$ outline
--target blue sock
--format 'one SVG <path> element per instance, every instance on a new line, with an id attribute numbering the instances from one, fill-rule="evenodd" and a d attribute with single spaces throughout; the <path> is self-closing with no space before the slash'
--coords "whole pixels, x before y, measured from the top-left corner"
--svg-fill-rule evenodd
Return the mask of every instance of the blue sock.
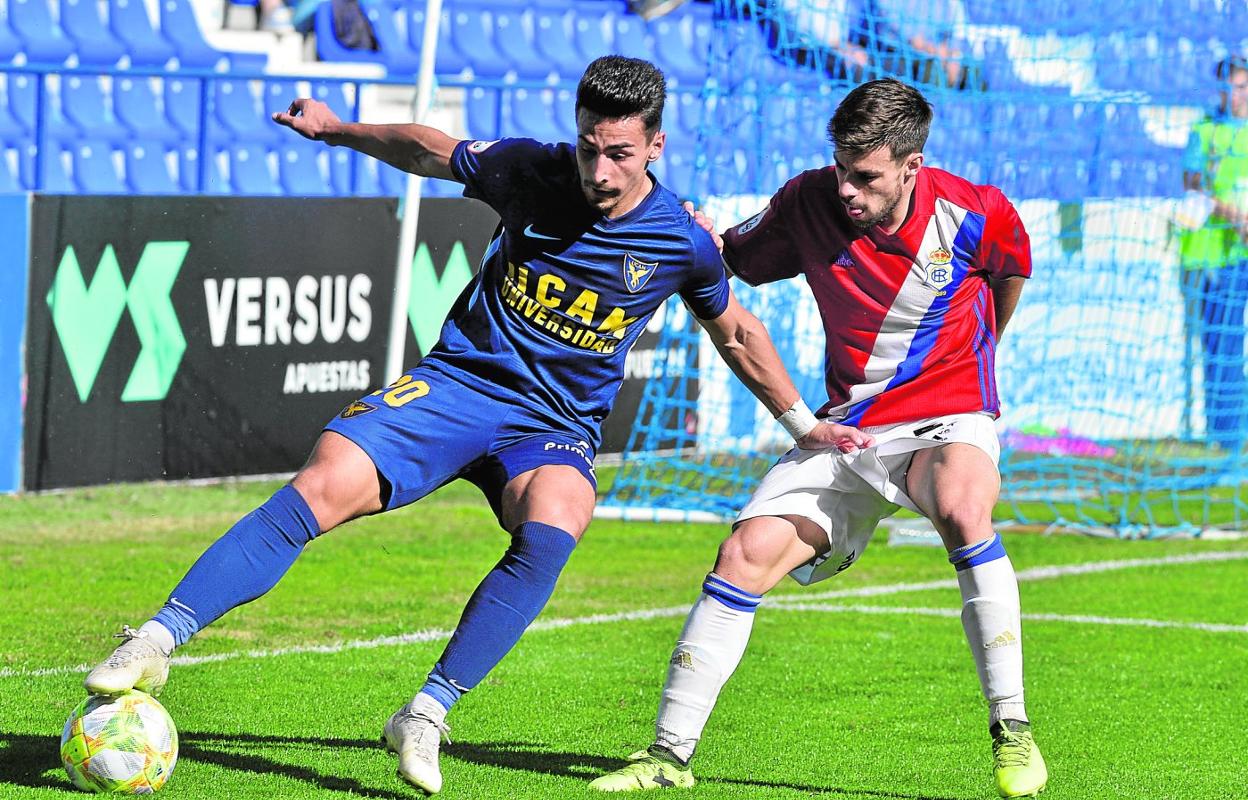
<path id="1" fill-rule="evenodd" d="M 511 544 L 501 560 L 481 582 L 466 605 L 456 630 L 420 692 L 431 696 L 449 710 L 463 693 L 475 687 L 512 648 L 528 626 L 538 615 L 552 594 L 558 577 L 576 544 L 575 538 L 564 530 L 538 522 L 528 522 L 520 525 L 513 534 Z"/>
<path id="2" fill-rule="evenodd" d="M 294 562 L 306 544 L 320 533 L 319 525 L 304 499 L 292 485 L 286 485 L 259 507 L 245 516 L 204 552 L 173 591 L 165 605 L 153 618 L 171 631 L 176 645 L 182 645 L 199 630 L 218 619 L 229 610 L 259 597 L 273 587 Z"/>

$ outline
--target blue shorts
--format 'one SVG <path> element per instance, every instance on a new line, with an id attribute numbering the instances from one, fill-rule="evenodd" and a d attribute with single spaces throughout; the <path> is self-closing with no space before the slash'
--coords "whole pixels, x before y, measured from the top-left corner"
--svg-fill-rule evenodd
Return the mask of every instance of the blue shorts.
<path id="1" fill-rule="evenodd" d="M 500 515 L 502 490 L 510 479 L 544 465 L 566 465 L 576 467 L 596 491 L 593 450 L 585 435 L 568 426 L 562 429 L 517 403 L 489 396 L 422 364 L 404 374 L 394 383 L 349 405 L 324 427 L 358 444 L 371 457 L 382 483 L 382 506 L 387 511 L 412 503 L 456 478 L 468 479 L 482 490 L 496 514 Z"/>

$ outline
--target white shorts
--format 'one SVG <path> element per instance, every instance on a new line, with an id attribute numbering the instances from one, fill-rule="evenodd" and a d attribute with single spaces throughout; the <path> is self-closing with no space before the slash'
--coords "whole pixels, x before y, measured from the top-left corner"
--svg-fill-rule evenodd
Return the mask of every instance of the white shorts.
<path id="1" fill-rule="evenodd" d="M 826 532 L 831 550 L 789 573 L 800 583 L 809 584 L 832 576 L 850 567 L 863 553 L 880 521 L 902 507 L 922 514 L 905 492 L 906 476 L 914 451 L 960 441 L 981 448 L 997 465 L 1000 451 L 993 417 L 985 412 L 950 415 L 895 425 L 863 429 L 877 438 L 874 447 L 845 454 L 833 449 L 813 450 L 790 449 L 768 472 L 738 516 L 737 523 L 753 517 L 795 515 L 810 519 Z"/>

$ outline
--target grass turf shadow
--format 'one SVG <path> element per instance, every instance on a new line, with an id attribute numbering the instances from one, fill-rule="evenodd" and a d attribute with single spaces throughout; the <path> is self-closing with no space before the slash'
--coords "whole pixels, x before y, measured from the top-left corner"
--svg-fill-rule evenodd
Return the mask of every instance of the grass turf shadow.
<path id="1" fill-rule="evenodd" d="M 222 750 L 213 745 L 291 745 L 344 749 L 381 749 L 377 740 L 318 737 L 303 737 L 238 733 L 227 734 L 186 731 L 179 734 L 179 758 L 234 769 L 287 776 L 327 790 L 346 792 L 382 800 L 411 800 L 410 791 L 392 791 L 368 786 L 348 777 L 327 774 L 257 755 Z M 445 756 L 466 763 L 564 777 L 585 781 L 628 763 L 618 759 L 589 754 L 549 750 L 531 742 L 499 741 L 449 744 L 442 749 Z M 72 784 L 59 773 L 59 736 L 0 733 L 0 786 L 6 783 L 38 788 L 72 789 Z M 888 800 L 958 800 L 949 797 L 878 790 L 708 776 L 701 776 L 702 781 L 715 784 L 793 790 L 815 794 L 870 796 Z"/>

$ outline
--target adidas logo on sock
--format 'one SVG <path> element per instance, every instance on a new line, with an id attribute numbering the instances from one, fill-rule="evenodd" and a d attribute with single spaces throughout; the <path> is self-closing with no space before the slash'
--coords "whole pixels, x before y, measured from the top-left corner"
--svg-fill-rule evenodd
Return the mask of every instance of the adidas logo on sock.
<path id="1" fill-rule="evenodd" d="M 689 670 L 693 670 L 693 663 L 692 654 L 686 650 L 679 650 L 674 653 L 671 660 L 671 664 L 679 668 Z"/>
<path id="2" fill-rule="evenodd" d="M 1012 645 L 1017 644 L 1017 637 L 1007 630 L 1001 633 L 992 641 L 984 644 L 984 649 L 995 649 Z"/>

